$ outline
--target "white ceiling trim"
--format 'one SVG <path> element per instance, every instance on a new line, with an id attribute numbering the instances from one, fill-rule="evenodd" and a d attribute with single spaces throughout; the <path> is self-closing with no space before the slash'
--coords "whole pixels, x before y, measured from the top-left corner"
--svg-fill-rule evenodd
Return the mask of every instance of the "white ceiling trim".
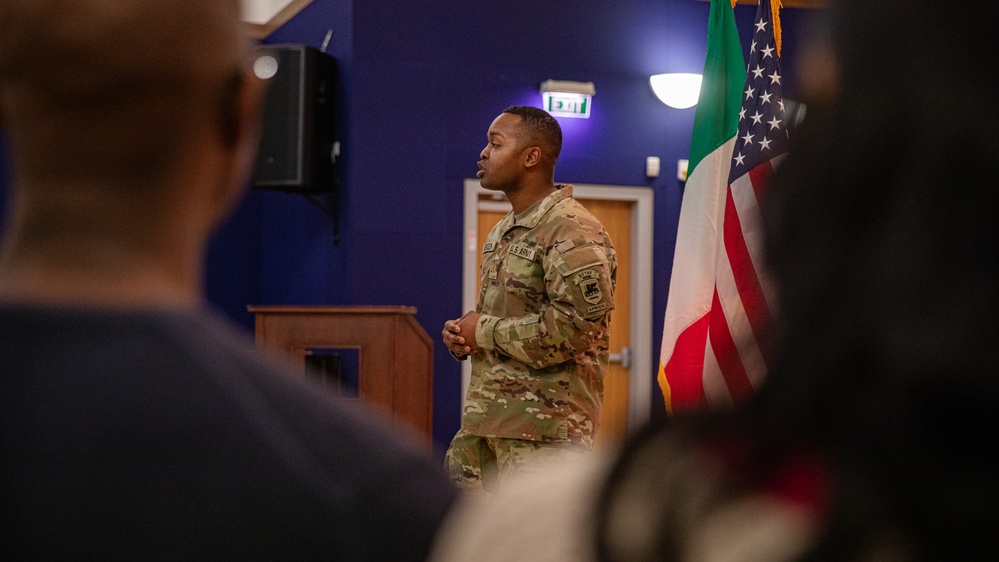
<path id="1" fill-rule="evenodd" d="M 245 25 L 250 36 L 259 39 L 266 38 L 269 34 L 289 20 L 313 0 L 240 0 L 241 18 Z"/>

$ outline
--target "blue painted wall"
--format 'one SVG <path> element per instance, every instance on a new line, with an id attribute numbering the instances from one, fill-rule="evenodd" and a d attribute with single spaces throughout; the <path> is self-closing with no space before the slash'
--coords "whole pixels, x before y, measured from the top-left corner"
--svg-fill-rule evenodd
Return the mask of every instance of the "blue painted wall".
<path id="1" fill-rule="evenodd" d="M 547 79 L 591 81 L 597 85 L 590 120 L 561 119 L 566 139 L 555 178 L 560 182 L 645 186 L 655 191 L 653 338 L 656 364 L 683 185 L 674 176 L 675 161 L 687 157 L 694 111 L 669 109 L 656 99 L 647 84 L 650 74 L 675 71 L 702 72 L 709 3 L 692 0 L 584 0 L 539 2 L 535 0 L 427 0 L 418 3 L 393 0 L 316 0 L 267 39 L 266 43 L 299 43 L 319 47 L 329 31 L 333 31 L 327 50 L 338 63 L 337 136 L 343 145 L 338 172 L 342 187 L 338 244 L 330 218 L 302 196 L 251 190 L 213 239 L 208 256 L 206 287 L 210 300 L 241 326 L 253 330 L 246 304 L 400 304 L 418 307 L 417 319 L 436 342 L 444 320 L 461 315 L 462 183 L 473 176 L 489 122 L 508 105 L 540 105 L 539 83 Z M 460 368 L 438 344 L 435 351 L 434 439 L 439 454 L 459 426 Z M 810 12 L 783 9 L 785 96 L 794 97 L 793 57 L 797 41 L 806 31 Z M 747 38 L 756 7 L 740 5 L 735 9 L 740 30 Z M 653 181 L 643 175 L 646 156 L 660 156 L 664 173 Z M 662 415 L 661 395 L 653 391 L 654 415 Z"/>

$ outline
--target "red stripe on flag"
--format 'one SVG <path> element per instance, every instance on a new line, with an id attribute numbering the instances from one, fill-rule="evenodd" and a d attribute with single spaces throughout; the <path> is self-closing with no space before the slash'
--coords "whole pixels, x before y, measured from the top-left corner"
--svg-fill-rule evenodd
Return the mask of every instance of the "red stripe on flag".
<path id="1" fill-rule="evenodd" d="M 772 315 L 764 296 L 761 284 L 756 272 L 750 252 L 744 237 L 740 218 L 730 188 L 727 193 L 723 234 L 726 253 L 728 257 L 735 283 L 749 322 L 767 364 L 771 364 L 768 346 L 763 344 L 772 323 Z"/>
<path id="2" fill-rule="evenodd" d="M 714 354 L 733 401 L 738 402 L 751 394 L 753 389 L 752 385 L 742 363 L 740 355 L 731 335 L 729 326 L 716 290 L 714 294 L 710 318 L 709 336 Z"/>
<path id="3" fill-rule="evenodd" d="M 752 185 L 758 202 L 762 194 L 765 190 L 771 179 L 774 171 L 771 160 L 767 160 L 749 171 L 750 181 Z"/>
<path id="4" fill-rule="evenodd" d="M 687 409 L 694 409 L 703 404 L 703 368 L 708 329 L 709 313 L 707 313 L 685 329 L 678 335 L 674 349 L 664 368 L 664 374 L 669 386 L 669 401 L 672 412 Z"/>

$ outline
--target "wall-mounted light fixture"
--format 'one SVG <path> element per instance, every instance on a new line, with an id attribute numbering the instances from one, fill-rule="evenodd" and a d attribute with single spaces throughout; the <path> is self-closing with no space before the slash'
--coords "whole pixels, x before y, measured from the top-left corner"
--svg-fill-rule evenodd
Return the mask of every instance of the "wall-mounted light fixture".
<path id="1" fill-rule="evenodd" d="M 593 82 L 582 82 L 551 80 L 547 80 L 540 85 L 544 109 L 553 116 L 561 117 L 588 118 L 590 114 L 592 96 L 596 93 Z"/>
<path id="2" fill-rule="evenodd" d="M 702 78 L 702 74 L 680 73 L 667 73 L 650 76 L 650 84 L 653 91 L 660 101 L 673 108 L 684 109 L 697 104 Z"/>

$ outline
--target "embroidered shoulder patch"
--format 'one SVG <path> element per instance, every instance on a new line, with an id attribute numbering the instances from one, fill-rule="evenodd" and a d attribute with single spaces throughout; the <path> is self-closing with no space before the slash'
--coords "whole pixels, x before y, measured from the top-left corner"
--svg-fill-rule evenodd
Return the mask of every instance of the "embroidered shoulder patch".
<path id="1" fill-rule="evenodd" d="M 573 282 L 581 288 L 583 298 L 586 302 L 595 305 L 599 303 L 603 300 L 603 295 L 599 283 L 600 277 L 598 272 L 592 269 L 588 269 L 577 273 L 573 276 Z"/>

